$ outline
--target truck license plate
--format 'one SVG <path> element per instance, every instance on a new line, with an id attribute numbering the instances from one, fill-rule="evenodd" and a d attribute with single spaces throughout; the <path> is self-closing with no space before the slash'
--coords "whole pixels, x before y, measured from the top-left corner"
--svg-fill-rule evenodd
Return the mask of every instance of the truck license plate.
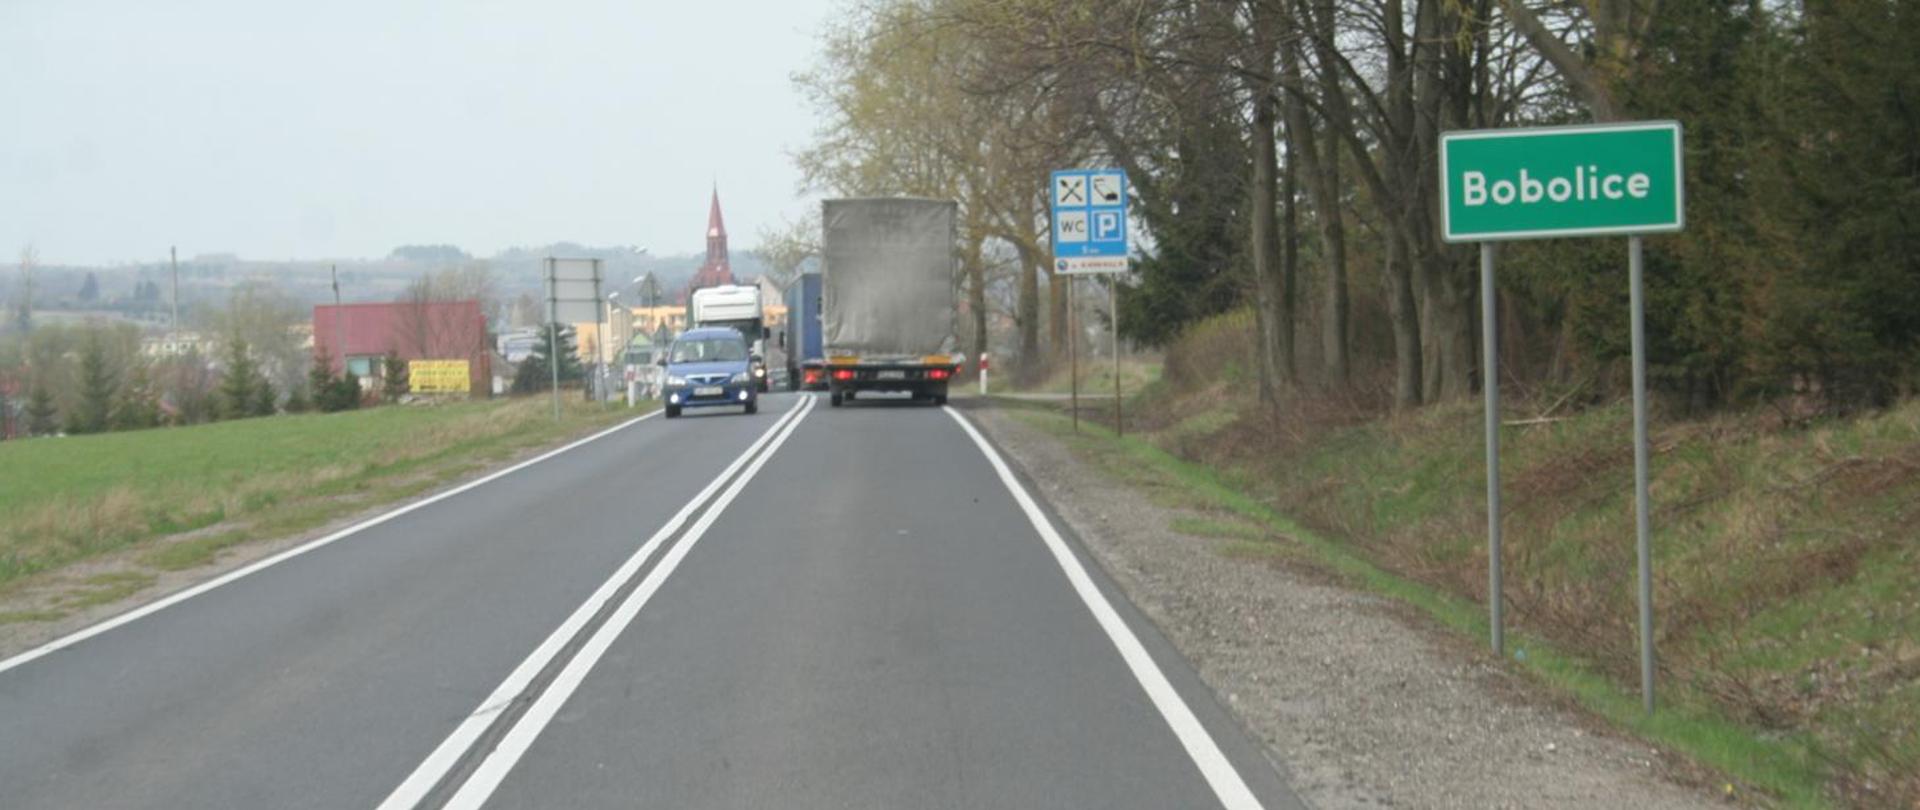
<path id="1" fill-rule="evenodd" d="M 905 372 L 901 370 L 883 370 L 876 373 L 876 379 L 887 380 L 899 380 L 905 378 Z"/>
<path id="2" fill-rule="evenodd" d="M 694 396 L 718 396 L 723 394 L 724 390 L 721 386 L 703 386 L 694 388 Z"/>

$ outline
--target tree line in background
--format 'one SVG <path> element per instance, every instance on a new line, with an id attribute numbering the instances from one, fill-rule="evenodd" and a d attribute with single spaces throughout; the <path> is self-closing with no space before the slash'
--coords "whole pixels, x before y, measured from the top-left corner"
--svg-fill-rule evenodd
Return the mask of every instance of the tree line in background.
<path id="1" fill-rule="evenodd" d="M 1647 241 L 1649 363 L 1656 389 L 1685 408 L 1794 397 L 1835 411 L 1882 404 L 1915 390 L 1920 364 L 1920 82 L 1920 6 L 1896 0 L 1222 0 L 867 0 L 830 28 L 818 66 L 796 79 L 827 121 L 798 161 L 810 185 L 829 193 L 930 195 L 960 202 L 961 266 L 975 356 L 985 349 L 994 296 L 1009 298 L 1020 372 L 1032 378 L 1066 347 L 1064 285 L 1050 275 L 1045 177 L 1059 167 L 1114 165 L 1128 170 L 1147 244 L 1121 296 L 1120 330 L 1139 345 L 1167 345 L 1199 321 L 1244 307 L 1255 315 L 1248 363 L 1267 402 L 1292 389 L 1375 392 L 1398 408 L 1467 397 L 1480 385 L 1475 250 L 1441 241 L 1438 224 L 1438 136 L 1446 130 L 1673 117 L 1686 127 L 1687 232 Z M 1624 240 L 1566 240 L 1509 244 L 1501 256 L 1502 373 L 1524 387 L 1599 398 L 1618 392 L 1628 343 Z"/>
<path id="2" fill-rule="evenodd" d="M 196 330 L 169 338 L 189 341 L 203 333 L 214 340 L 150 354 L 142 351 L 142 328 L 129 322 L 94 319 L 76 324 L 17 322 L 18 328 L 0 336 L 0 417 L 15 416 L 15 433 L 26 436 L 67 435 L 179 425 L 307 411 L 331 412 L 358 408 L 370 402 L 397 402 L 410 393 L 407 362 L 391 352 L 379 362 L 377 390 L 364 390 L 358 375 L 334 373 L 335 360 L 314 350 L 295 327 L 308 322 L 310 310 L 269 283 L 249 282 L 234 286 L 224 306 L 193 304 L 183 319 Z M 396 322 L 395 345 L 434 346 L 450 343 L 448 319 L 433 317 L 433 303 L 477 299 L 488 312 L 501 307 L 493 273 L 482 263 L 464 262 L 418 276 L 398 297 L 403 312 Z M 578 378 L 579 362 L 570 355 L 563 359 L 563 374 Z M 143 295 L 150 290 L 144 282 L 135 291 Z"/>
<path id="3" fill-rule="evenodd" d="M 141 353 L 138 329 L 126 324 L 90 323 L 39 327 L 27 340 L 0 339 L 0 413 L 12 403 L 20 414 L 16 430 L 21 436 L 73 435 L 185 425 L 313 410 L 334 411 L 360 407 L 363 397 L 357 377 L 333 375 L 325 358 L 316 358 L 297 383 L 283 390 L 275 382 L 269 355 L 243 337 L 230 334 L 211 358 L 194 347 L 176 355 L 153 357 Z M 16 403 L 6 402 L 9 390 Z"/>

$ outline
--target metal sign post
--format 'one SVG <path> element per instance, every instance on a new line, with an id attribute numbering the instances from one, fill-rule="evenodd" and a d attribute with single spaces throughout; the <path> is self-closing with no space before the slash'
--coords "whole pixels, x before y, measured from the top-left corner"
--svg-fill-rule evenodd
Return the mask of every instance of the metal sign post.
<path id="1" fill-rule="evenodd" d="M 1118 279 L 1109 279 L 1109 305 L 1110 325 L 1112 332 L 1112 346 L 1114 369 L 1114 410 L 1116 435 L 1125 436 L 1122 418 L 1120 341 L 1118 327 L 1118 301 L 1117 297 Z"/>
<path id="2" fill-rule="evenodd" d="M 549 339 L 549 350 L 548 363 L 551 375 L 551 386 L 550 391 L 554 418 L 557 423 L 561 417 L 561 408 L 559 396 L 559 354 L 557 338 L 559 333 L 557 301 L 557 285 L 553 270 L 554 259 L 548 258 L 547 262 L 548 276 L 547 280 L 549 311 L 548 333 Z"/>
<path id="3" fill-rule="evenodd" d="M 1073 300 L 1074 280 L 1073 276 L 1056 276 L 1066 283 L 1065 293 L 1066 303 L 1066 327 L 1063 331 L 1067 339 L 1070 362 L 1070 381 L 1072 421 L 1075 432 L 1079 432 L 1078 405 L 1077 340 L 1074 331 L 1074 304 Z"/>
<path id="4" fill-rule="evenodd" d="M 1684 225 L 1684 175 L 1681 126 L 1673 120 L 1619 124 L 1442 133 L 1440 161 L 1442 231 L 1447 242 L 1478 242 L 1481 246 L 1481 286 L 1484 345 L 1482 379 L 1485 402 L 1491 643 L 1496 654 L 1504 654 L 1498 396 L 1493 242 L 1509 240 L 1606 235 L 1628 236 L 1633 386 L 1638 624 L 1643 705 L 1647 713 L 1655 711 L 1655 676 L 1643 286 L 1643 234 L 1680 232 Z"/>
<path id="5" fill-rule="evenodd" d="M 595 322 L 597 331 L 600 318 L 601 259 L 566 259 L 549 257 L 544 260 L 549 294 L 549 364 L 551 369 L 553 405 L 556 422 L 560 417 L 559 372 L 560 359 L 558 337 L 563 318 L 568 322 Z M 600 365 L 597 361 L 595 374 L 599 373 Z"/>
<path id="6" fill-rule="evenodd" d="M 1494 272 L 1496 245 L 1489 241 L 1480 244 L 1480 261 L 1483 326 L 1483 364 L 1482 379 L 1484 404 L 1489 572 L 1489 605 L 1492 649 L 1496 655 L 1504 655 L 1502 547 L 1499 458 L 1499 405 Z"/>
<path id="7" fill-rule="evenodd" d="M 1644 710 L 1650 714 L 1655 708 L 1654 672 L 1655 668 L 1652 599 L 1652 571 L 1650 539 L 1649 452 L 1648 446 L 1644 319 L 1642 240 L 1638 235 L 1629 238 L 1632 374 L 1635 456 L 1635 478 L 1639 621 Z"/>

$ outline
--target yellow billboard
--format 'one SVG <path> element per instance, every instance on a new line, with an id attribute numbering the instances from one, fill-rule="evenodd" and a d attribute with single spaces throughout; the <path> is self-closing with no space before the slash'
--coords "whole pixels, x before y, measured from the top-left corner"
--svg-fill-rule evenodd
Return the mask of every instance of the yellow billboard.
<path id="1" fill-rule="evenodd" d="M 409 390 L 416 394 L 470 393 L 470 377 L 469 360 L 411 360 L 409 364 Z"/>

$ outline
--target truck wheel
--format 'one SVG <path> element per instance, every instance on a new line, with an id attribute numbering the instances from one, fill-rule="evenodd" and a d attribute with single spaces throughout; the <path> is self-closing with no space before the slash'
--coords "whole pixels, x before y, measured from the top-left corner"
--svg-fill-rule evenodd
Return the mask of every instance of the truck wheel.
<path id="1" fill-rule="evenodd" d="M 830 395 L 830 403 L 832 407 L 838 407 L 842 406 L 844 399 L 843 393 L 839 391 L 833 391 Z"/>
<path id="2" fill-rule="evenodd" d="M 664 407 L 665 417 L 670 419 L 679 417 L 681 413 L 681 407 L 669 405 Z"/>
<path id="3" fill-rule="evenodd" d="M 937 407 L 947 405 L 947 395 L 944 393 L 940 393 L 932 396 L 933 404 Z"/>
<path id="4" fill-rule="evenodd" d="M 744 413 L 748 415 L 757 414 L 757 399 L 751 399 L 744 405 Z"/>
<path id="5" fill-rule="evenodd" d="M 852 390 L 846 390 L 844 396 L 847 401 L 852 401 L 856 399 L 856 392 Z"/>

